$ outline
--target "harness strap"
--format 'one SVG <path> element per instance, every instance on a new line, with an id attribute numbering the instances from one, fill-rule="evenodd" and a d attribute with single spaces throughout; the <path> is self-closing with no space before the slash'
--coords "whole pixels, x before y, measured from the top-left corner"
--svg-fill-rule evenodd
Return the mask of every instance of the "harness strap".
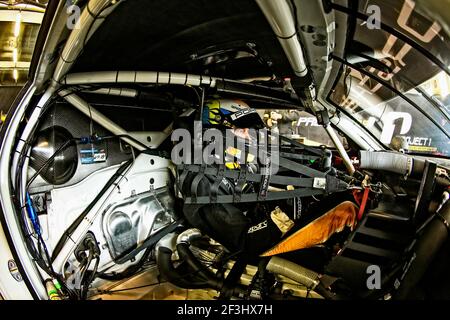
<path id="1" fill-rule="evenodd" d="M 292 153 L 284 152 L 280 152 L 280 156 L 290 159 L 301 160 L 317 160 L 321 158 L 319 156 L 307 155 Z"/>
<path id="2" fill-rule="evenodd" d="M 193 180 L 191 186 L 191 196 L 193 200 L 193 202 L 194 204 L 197 197 L 198 186 L 201 180 L 204 178 L 205 174 L 206 165 L 201 165 L 198 173 Z"/>
<path id="3" fill-rule="evenodd" d="M 184 184 L 184 182 L 189 172 L 188 167 L 188 165 L 184 165 L 182 164 L 178 166 L 177 167 L 181 173 L 179 176 L 178 183 L 180 190 Z"/>
<path id="4" fill-rule="evenodd" d="M 217 173 L 217 177 L 214 183 L 211 187 L 210 192 L 211 203 L 216 203 L 219 189 L 221 183 L 224 178 L 224 174 L 225 168 L 224 166 L 219 166 L 218 169 Z"/>
<path id="5" fill-rule="evenodd" d="M 283 167 L 295 172 L 305 175 L 309 177 L 325 177 L 326 174 L 320 171 L 313 169 L 310 168 L 306 166 L 287 159 L 281 157 L 278 159 L 278 164 Z"/>
<path id="6" fill-rule="evenodd" d="M 286 191 L 272 192 L 268 192 L 266 198 L 263 200 L 267 201 L 289 199 L 297 197 L 307 197 L 317 195 L 325 194 L 325 190 L 317 189 L 301 188 L 303 189 L 298 189 Z M 195 199 L 194 203 L 192 197 L 185 197 L 185 204 L 207 204 L 211 203 L 210 196 L 200 196 Z M 259 193 L 247 193 L 240 196 L 239 202 L 257 202 L 261 201 L 259 198 Z M 217 195 L 217 203 L 236 203 L 235 195 Z"/>
<path id="7" fill-rule="evenodd" d="M 312 187 L 314 178 L 304 178 L 294 177 L 275 175 L 271 175 L 270 178 L 271 183 L 275 184 L 284 185 L 291 185 L 297 187 Z M 239 171 L 237 170 L 223 169 L 223 177 L 235 180 L 239 179 Z M 252 182 L 261 182 L 263 175 L 258 173 L 246 173 L 246 180 Z M 200 171 L 200 165 L 185 165 L 183 171 L 182 175 L 186 174 L 187 176 L 187 171 L 195 173 Z M 213 167 L 208 167 L 204 170 L 205 175 L 214 176 L 218 175 L 218 169 Z M 181 177 L 180 180 L 181 183 Z"/>
<path id="8" fill-rule="evenodd" d="M 359 222 L 361 220 L 365 210 L 366 204 L 367 202 L 370 189 L 369 188 L 365 188 L 362 199 L 360 207 L 357 218 Z"/>
<path id="9" fill-rule="evenodd" d="M 234 191 L 233 198 L 233 202 L 241 202 L 241 200 L 242 192 L 246 184 L 247 179 L 246 178 L 247 172 L 247 168 L 245 165 L 241 165 L 241 169 L 239 170 L 239 174 L 236 186 Z"/>

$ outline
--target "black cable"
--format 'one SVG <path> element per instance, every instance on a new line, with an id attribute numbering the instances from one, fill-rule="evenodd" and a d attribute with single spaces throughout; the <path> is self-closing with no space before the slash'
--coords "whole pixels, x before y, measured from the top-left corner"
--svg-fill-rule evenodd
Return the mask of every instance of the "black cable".
<path id="1" fill-rule="evenodd" d="M 94 258 L 91 258 L 88 262 L 83 274 L 83 277 L 81 278 L 80 297 L 81 300 L 86 300 L 87 295 L 89 287 L 89 286 L 96 277 L 96 274 L 100 259 L 98 256 Z M 93 259 L 95 259 L 95 264 L 92 271 L 90 273 L 89 277 L 85 280 L 86 273 L 91 264 Z"/>
<path id="2" fill-rule="evenodd" d="M 28 250 L 31 255 L 40 268 L 45 272 L 51 277 L 57 280 L 61 285 L 64 290 L 70 298 L 76 297 L 76 294 L 66 286 L 65 282 L 61 275 L 57 274 L 54 270 L 50 262 L 50 258 L 44 241 L 41 235 L 38 235 L 38 247 L 39 252 L 36 252 L 36 247 L 33 240 L 30 236 L 25 236 L 25 243 Z M 41 245 L 43 246 L 44 252 L 47 258 L 47 262 L 43 259 L 41 252 Z M 25 223 L 20 223 L 22 229 Z"/>
<path id="3" fill-rule="evenodd" d="M 94 19 L 90 25 L 85 36 L 85 38 L 83 41 L 83 50 L 88 40 L 88 37 L 91 30 L 93 26 L 98 19 L 104 19 L 107 17 L 101 17 L 100 15 L 107 9 L 115 5 L 117 3 L 113 2 L 110 2 L 102 8 L 93 18 Z M 88 5 L 90 4 L 88 3 L 87 2 L 86 8 L 89 10 Z M 82 50 L 80 53 L 81 54 Z"/>
<path id="4" fill-rule="evenodd" d="M 297 12 L 297 8 L 293 0 L 290 0 L 291 5 L 293 8 L 294 22 L 295 26 L 296 34 L 298 33 L 298 23 Z"/>
<path id="5" fill-rule="evenodd" d="M 57 155 L 73 142 L 83 140 L 80 138 L 74 138 L 69 140 L 68 140 L 63 144 L 53 153 L 51 157 L 47 159 L 44 163 L 35 173 L 29 180 L 27 183 L 26 188 L 28 190 L 31 184 L 37 177 L 54 159 Z M 93 141 L 90 142 L 97 142 L 95 139 L 99 141 L 108 139 L 119 138 L 125 137 L 142 146 L 149 150 L 153 150 L 147 146 L 131 136 L 130 136 L 126 134 L 122 134 L 120 135 L 115 135 L 96 138 L 95 137 Z"/>
<path id="6" fill-rule="evenodd" d="M 205 96 L 205 89 L 203 88 L 201 88 L 201 93 L 200 108 L 200 112 L 199 119 L 197 120 L 202 121 L 203 117 L 204 108 Z"/>
<path id="7" fill-rule="evenodd" d="M 163 283 L 167 283 L 167 281 L 159 281 L 157 282 L 145 285 L 138 286 L 134 287 L 121 289 L 111 290 L 99 290 L 98 293 L 95 294 L 90 297 L 103 294 L 113 294 L 119 292 L 134 290 L 143 288 L 148 287 L 159 285 Z"/>
<path id="8" fill-rule="evenodd" d="M 202 103 L 202 98 L 197 91 L 197 89 L 196 88 L 191 86 L 187 86 L 187 87 L 192 89 L 194 92 L 199 104 L 199 107 Z"/>
<path id="9" fill-rule="evenodd" d="M 68 239 L 73 233 L 86 216 L 94 206 L 97 202 L 103 195 L 115 182 L 122 174 L 131 164 L 134 161 L 131 159 L 122 164 L 115 173 L 108 181 L 105 185 L 91 202 L 75 220 L 63 234 L 57 243 L 53 252 L 52 257 L 53 262 L 57 256 L 60 252 Z"/>
<path id="10" fill-rule="evenodd" d="M 116 280 L 121 280 L 125 279 L 139 271 L 147 260 L 152 250 L 151 248 L 147 248 L 143 255 L 139 261 L 139 262 L 129 267 L 123 271 L 119 273 L 110 274 L 104 273 L 99 273 L 97 276 L 102 279 L 113 281 Z"/>
<path id="11" fill-rule="evenodd" d="M 129 288 L 113 290 L 99 290 L 99 292 L 90 297 L 103 294 L 112 294 L 118 292 L 133 290 L 146 287 L 158 285 L 163 283 L 167 283 L 169 281 L 158 281 L 160 282 L 145 285 Z M 179 277 L 185 279 L 186 278 L 190 276 L 197 275 L 200 271 L 201 270 L 196 270 L 184 274 Z M 112 280 L 120 280 L 118 279 L 111 279 Z M 107 279 L 107 280 L 111 280 L 109 279 Z"/>
<path id="12" fill-rule="evenodd" d="M 94 129 L 93 118 L 92 119 L 91 105 L 92 104 L 88 103 L 88 107 L 90 122 L 89 127 L 90 131 L 90 135 L 93 136 L 94 132 L 93 133 Z"/>
<path id="13" fill-rule="evenodd" d="M 94 254 L 93 250 L 89 250 L 89 252 L 88 256 L 85 260 L 87 261 L 85 263 L 84 261 L 80 269 L 80 274 L 81 286 L 81 290 L 83 286 L 83 283 L 82 285 L 85 275 L 85 274 L 91 263 L 93 259 L 94 255 Z"/>
<path id="14" fill-rule="evenodd" d="M 53 161 L 55 157 L 71 143 L 74 141 L 82 140 L 78 138 L 74 138 L 67 141 L 63 144 L 54 152 L 50 158 L 45 161 L 45 162 L 35 173 L 29 180 L 26 186 L 26 190 L 29 189 L 30 185 L 43 170 Z M 52 259 L 49 258 L 48 250 L 44 250 L 45 253 L 49 262 L 49 268 L 43 267 L 46 265 L 45 261 L 36 249 L 32 250 L 32 244 L 28 248 L 33 257 L 40 267 L 50 275 L 55 274 L 51 267 L 51 263 Z M 148 149 L 150 149 L 132 137 L 125 135 L 118 135 L 114 136 L 105 137 L 104 139 L 108 139 L 116 137 L 126 137 L 144 146 Z M 58 244 L 53 253 L 54 256 L 57 248 L 59 248 Z M 43 245 L 45 246 L 45 243 L 41 239 Z M 20 163 L 23 165 L 23 158 Z M 21 168 L 22 166 L 17 167 Z M 16 176 L 22 176 L 21 175 Z M 23 224 L 26 225 L 26 223 Z"/>
<path id="15" fill-rule="evenodd" d="M 102 279 L 113 281 L 116 280 L 122 280 L 127 278 L 139 271 L 148 259 L 152 250 L 151 248 L 147 248 L 138 263 L 135 264 L 129 267 L 123 271 L 119 273 L 108 274 L 106 273 L 98 273 L 98 277 Z"/>
<path id="16" fill-rule="evenodd" d="M 19 223 L 20 226 L 25 237 L 25 243 L 31 255 L 40 268 L 41 267 L 48 275 L 52 275 L 54 272 L 52 268 L 46 262 L 42 256 L 41 252 L 41 248 L 40 244 L 44 244 L 41 235 L 35 230 L 37 237 L 37 241 L 38 247 L 37 249 L 33 239 L 32 233 L 28 228 L 28 223 Z M 28 209 L 26 205 L 20 209 L 22 213 L 22 219 L 18 221 L 26 221 Z M 32 202 L 28 204 L 32 207 Z M 17 204 L 17 202 L 14 203 Z"/>
<path id="17" fill-rule="evenodd" d="M 96 260 L 92 273 L 91 271 L 91 275 L 87 283 L 89 284 L 93 282 L 92 281 L 97 277 L 97 272 L 100 260 L 100 257 L 98 256 L 97 255 Z"/>
<path id="18" fill-rule="evenodd" d="M 39 241 L 42 246 L 43 250 L 44 248 L 44 253 L 47 260 L 47 264 L 48 264 L 52 273 L 54 274 L 55 272 L 51 263 L 51 261 L 49 253 L 46 245 L 43 239 L 41 234 L 39 234 L 38 237 L 38 247 L 39 245 Z"/>
<path id="19" fill-rule="evenodd" d="M 121 138 L 126 138 L 133 141 L 135 143 L 139 145 L 147 150 L 152 150 L 151 148 L 146 145 L 135 138 L 127 134 L 122 134 L 118 135 L 114 135 L 103 137 L 99 137 L 102 139 L 109 139 L 118 137 Z M 72 87 L 70 88 L 75 88 L 78 90 L 72 90 L 68 93 L 62 96 L 58 95 L 57 95 L 56 99 L 60 98 L 64 99 L 64 97 L 66 97 L 78 92 L 91 88 L 92 89 L 97 89 L 98 86 L 90 85 L 85 86 L 81 85 L 77 87 Z M 93 128 L 93 122 L 90 103 L 89 106 L 90 130 L 91 138 L 95 134 L 92 132 Z M 74 138 L 75 141 L 82 140 L 79 138 Z M 66 89 L 61 89 L 61 88 L 58 90 L 68 90 Z"/>
<path id="20" fill-rule="evenodd" d="M 47 159 L 44 163 L 35 173 L 29 180 L 27 183 L 26 188 L 26 190 L 28 190 L 31 184 L 44 169 L 53 161 L 55 157 L 71 143 L 76 139 L 69 139 L 56 150 L 52 155 L 52 156 Z"/>
<path id="21" fill-rule="evenodd" d="M 115 5 L 117 3 L 110 2 L 104 7 L 94 16 L 92 15 L 90 10 L 88 6 L 89 6 L 89 1 L 86 5 L 86 7 L 88 11 L 93 18 L 93 20 L 90 25 L 84 38 L 81 49 L 77 56 L 71 61 L 67 61 L 61 56 L 62 52 L 60 53 L 59 58 L 63 60 L 65 63 L 70 64 L 74 63 L 81 56 L 84 51 L 84 49 L 88 40 L 89 33 L 91 32 L 93 26 L 98 19 L 103 19 L 106 17 L 100 17 L 101 14 L 107 9 Z"/>
<path id="22" fill-rule="evenodd" d="M 63 278 L 53 270 L 51 259 L 42 236 L 38 236 L 38 250 L 37 250 L 32 238 L 26 236 L 25 241 L 27 248 L 34 260 L 42 270 L 52 277 L 58 280 L 61 285 L 70 298 L 80 298 L 80 296 L 67 287 Z M 33 176 L 27 183 L 26 189 L 28 189 L 31 184 L 34 180 L 42 171 L 56 156 L 60 152 L 72 142 L 81 139 L 71 139 L 59 147 L 55 152 Z M 18 161 L 18 165 L 16 175 L 16 185 L 20 186 L 23 164 L 25 157 L 23 155 L 27 153 L 30 146 L 29 140 L 25 142 L 25 146 Z M 27 229 L 26 217 L 22 216 L 20 225 L 24 234 L 30 234 Z M 47 262 L 42 256 L 42 247 L 47 260 Z M 94 279 L 96 268 L 93 274 L 89 283 Z M 98 267 L 99 259 L 96 262 L 96 267 Z M 26 210 L 26 206 L 20 209 Z M 82 299 L 83 292 L 81 292 L 81 297 Z"/>
<path id="23" fill-rule="evenodd" d="M 83 84 L 79 84 L 81 85 L 73 85 L 69 87 L 61 86 L 55 93 L 55 99 L 61 100 L 62 98 L 64 102 L 66 102 L 64 98 L 73 94 L 89 90 L 95 90 L 102 87 L 101 85 L 89 84 L 90 85 Z M 68 91 L 68 93 L 62 95 L 58 94 L 62 91 Z"/>
<path id="24" fill-rule="evenodd" d="M 100 250 L 96 241 L 92 241 L 86 242 L 86 238 L 83 243 L 88 247 L 81 250 L 90 250 L 87 258 L 85 254 L 79 256 L 81 260 L 79 268 L 80 277 L 80 283 L 79 288 L 76 289 L 76 295 L 78 300 L 85 300 L 86 298 L 89 287 L 92 282 L 96 277 L 98 267 L 100 260 Z M 95 259 L 95 264 L 92 271 L 89 271 L 91 264 Z"/>
<path id="25" fill-rule="evenodd" d="M 119 135 L 114 135 L 102 137 L 99 138 L 102 140 L 106 139 L 119 138 L 126 138 L 131 140 L 137 144 L 138 144 L 147 150 L 153 150 L 153 149 L 144 144 L 135 138 L 127 134 L 121 134 Z"/>
<path id="26" fill-rule="evenodd" d="M 30 147 L 31 147 L 30 143 L 34 135 L 34 133 L 37 129 L 37 125 L 32 131 L 26 141 L 24 141 L 24 146 L 21 151 L 17 161 L 17 165 L 15 174 L 16 180 L 15 178 L 14 198 L 13 200 L 16 211 L 22 213 L 19 217 L 19 225 L 24 238 L 26 247 L 36 264 L 46 273 L 51 277 L 57 280 L 61 285 L 64 292 L 71 298 L 75 298 L 76 294 L 72 290 L 68 288 L 62 276 L 53 270 L 50 260 L 48 260 L 48 265 L 40 253 L 41 249 L 37 250 L 36 245 L 34 242 L 28 229 L 26 206 L 22 206 L 20 199 L 21 199 L 20 188 L 22 180 L 22 171 L 25 159 L 28 157 L 27 154 Z M 46 109 L 54 102 L 56 98 L 52 96 L 42 108 L 42 114 L 45 113 Z M 37 240 L 43 242 L 42 238 Z"/>

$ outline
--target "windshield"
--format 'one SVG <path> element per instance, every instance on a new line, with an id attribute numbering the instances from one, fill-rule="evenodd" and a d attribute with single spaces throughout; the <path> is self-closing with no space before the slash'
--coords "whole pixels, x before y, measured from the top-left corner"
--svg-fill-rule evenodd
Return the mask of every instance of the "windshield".
<path id="1" fill-rule="evenodd" d="M 449 90 L 450 86 L 449 68 L 450 60 L 449 41 L 438 22 L 430 21 L 415 10 L 414 3 L 409 1 L 385 4 L 380 1 L 364 1 L 360 4 L 359 11 L 365 13 L 376 5 L 380 10 L 382 24 L 378 27 L 368 25 L 360 14 L 356 20 L 354 35 L 347 46 L 345 58 L 333 57 L 342 63 L 341 73 L 327 100 L 359 122 L 387 147 L 412 153 L 420 153 L 430 155 L 450 156 Z"/>

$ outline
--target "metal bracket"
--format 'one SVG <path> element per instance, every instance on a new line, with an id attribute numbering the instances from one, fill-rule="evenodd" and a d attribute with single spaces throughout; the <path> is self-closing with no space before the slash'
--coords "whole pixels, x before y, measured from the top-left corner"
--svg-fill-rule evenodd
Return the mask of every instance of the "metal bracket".
<path id="1" fill-rule="evenodd" d="M 326 188 L 327 183 L 326 182 L 326 178 L 314 178 L 313 181 L 313 188 L 317 189 L 321 189 L 325 190 Z"/>

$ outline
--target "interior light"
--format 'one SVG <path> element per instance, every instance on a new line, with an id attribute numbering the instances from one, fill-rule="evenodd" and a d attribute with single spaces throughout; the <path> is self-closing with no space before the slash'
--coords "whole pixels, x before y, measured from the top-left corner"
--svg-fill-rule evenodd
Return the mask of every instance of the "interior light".
<path id="1" fill-rule="evenodd" d="M 18 37 L 20 33 L 21 21 L 21 14 L 20 12 L 16 15 L 16 19 L 14 31 L 14 36 L 17 37 Z"/>
<path id="2" fill-rule="evenodd" d="M 13 61 L 16 65 L 18 61 L 18 52 L 17 48 L 14 48 L 13 51 Z"/>
<path id="3" fill-rule="evenodd" d="M 13 69 L 13 77 L 16 82 L 18 79 L 18 70 L 17 69 Z"/>

